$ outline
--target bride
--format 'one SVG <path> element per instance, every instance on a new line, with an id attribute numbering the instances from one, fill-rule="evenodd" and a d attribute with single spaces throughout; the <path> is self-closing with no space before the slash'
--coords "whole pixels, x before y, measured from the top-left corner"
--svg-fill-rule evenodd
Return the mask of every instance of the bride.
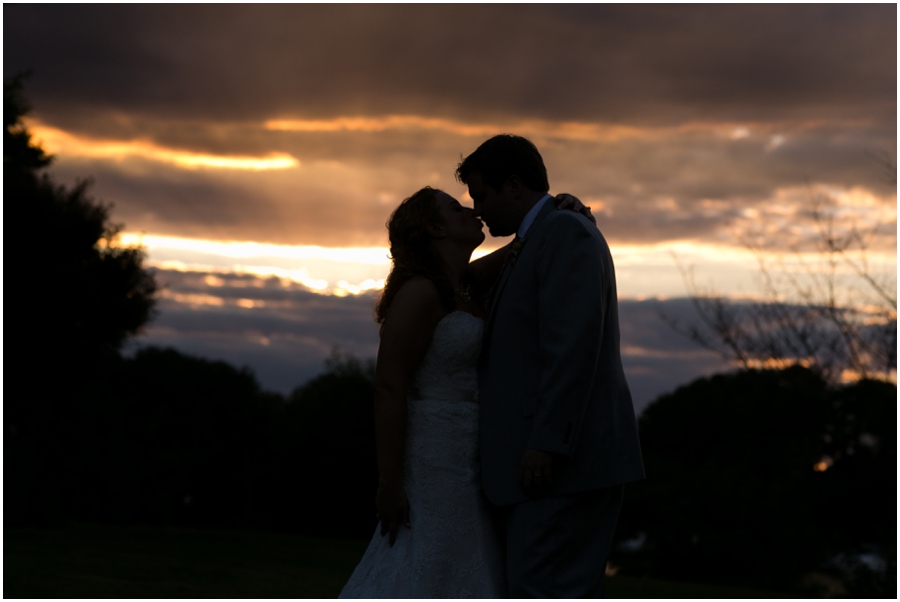
<path id="1" fill-rule="evenodd" d="M 508 248 L 504 247 L 470 264 L 471 253 L 485 239 L 480 219 L 445 192 L 426 187 L 402 202 L 388 222 L 392 268 L 376 310 L 376 320 L 381 326 L 375 378 L 375 421 L 379 480 L 375 505 L 380 523 L 368 548 L 339 597 L 344 598 L 394 598 L 507 597 L 500 539 L 481 489 L 478 460 L 478 421 L 477 364 L 484 327 L 483 299 L 501 271 Z M 587 212 L 576 198 L 561 194 L 561 205 Z"/>

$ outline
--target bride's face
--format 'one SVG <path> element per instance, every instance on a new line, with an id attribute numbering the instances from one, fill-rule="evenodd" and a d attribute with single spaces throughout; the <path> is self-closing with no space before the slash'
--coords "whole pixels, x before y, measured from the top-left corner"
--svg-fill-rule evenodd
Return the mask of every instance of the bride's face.
<path id="1" fill-rule="evenodd" d="M 457 241 L 473 249 L 483 242 L 485 236 L 482 230 L 483 226 L 481 220 L 476 217 L 473 209 L 463 207 L 458 201 L 446 193 L 441 192 L 436 195 L 436 201 L 443 224 L 442 228 L 448 240 Z"/>

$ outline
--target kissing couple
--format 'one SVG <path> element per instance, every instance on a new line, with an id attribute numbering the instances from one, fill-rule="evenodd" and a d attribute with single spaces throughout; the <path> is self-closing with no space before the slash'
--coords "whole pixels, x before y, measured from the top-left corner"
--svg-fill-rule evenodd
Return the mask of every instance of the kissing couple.
<path id="1" fill-rule="evenodd" d="M 365 554 L 342 591 L 342 598 L 564 598 L 603 597 L 605 569 L 626 483 L 645 478 L 633 405 L 621 362 L 615 274 L 610 251 L 587 208 L 571 195 L 551 196 L 543 159 L 529 139 L 501 134 L 486 141 L 459 164 L 455 176 L 467 186 L 475 208 L 467 209 L 445 192 L 426 187 L 402 202 L 388 221 L 392 267 L 376 311 L 381 337 L 376 366 L 374 406 L 379 482 L 375 505 L 380 523 Z M 482 220 L 494 236 L 517 235 L 509 245 L 470 263 L 472 251 L 484 240 Z"/>

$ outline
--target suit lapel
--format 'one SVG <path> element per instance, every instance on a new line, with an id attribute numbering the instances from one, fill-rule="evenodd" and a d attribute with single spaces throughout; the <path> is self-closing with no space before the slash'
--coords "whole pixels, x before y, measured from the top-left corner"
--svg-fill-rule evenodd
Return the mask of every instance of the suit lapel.
<path id="1" fill-rule="evenodd" d="M 486 327 L 486 332 L 490 332 L 491 327 L 493 324 L 493 318 L 495 314 L 505 287 L 510 277 L 515 266 L 518 262 L 518 256 L 515 261 L 510 261 L 504 270 L 495 291 L 491 305 Z M 548 199 L 543 206 L 526 232 L 523 238 L 522 245 L 519 255 L 524 251 L 525 246 L 542 220 L 552 211 L 557 209 L 552 199 Z"/>
<path id="2" fill-rule="evenodd" d="M 493 292 L 493 298 L 490 303 L 490 310 L 488 318 L 488 325 L 492 324 L 493 318 L 494 315 L 503 290 L 511 274 L 516 262 L 510 261 L 504 268 L 499 281 Z"/>

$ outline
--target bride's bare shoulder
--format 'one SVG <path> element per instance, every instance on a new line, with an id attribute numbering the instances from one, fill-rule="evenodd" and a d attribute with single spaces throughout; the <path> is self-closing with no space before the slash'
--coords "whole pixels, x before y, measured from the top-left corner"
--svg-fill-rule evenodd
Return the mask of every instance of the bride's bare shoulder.
<path id="1" fill-rule="evenodd" d="M 427 319 L 441 316 L 443 312 L 440 294 L 436 286 L 430 279 L 420 276 L 416 276 L 403 283 L 397 291 L 391 303 L 388 315 L 420 316 Z"/>
<path id="2" fill-rule="evenodd" d="M 397 292 L 397 298 L 402 296 L 411 300 L 416 300 L 420 302 L 425 302 L 432 301 L 439 302 L 440 297 L 437 287 L 432 280 L 422 276 L 414 276 L 401 285 Z"/>

